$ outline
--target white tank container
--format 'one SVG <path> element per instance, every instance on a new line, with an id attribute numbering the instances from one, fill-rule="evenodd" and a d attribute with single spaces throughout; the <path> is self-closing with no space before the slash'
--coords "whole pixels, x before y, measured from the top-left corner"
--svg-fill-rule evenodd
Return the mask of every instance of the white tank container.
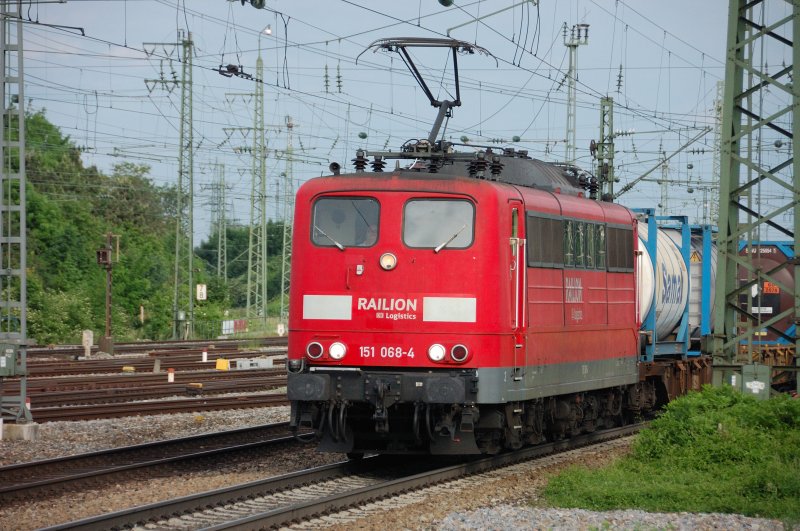
<path id="1" fill-rule="evenodd" d="M 690 250 L 690 270 L 689 321 L 690 338 L 700 338 L 702 287 L 702 266 L 704 262 L 702 236 L 694 233 L 691 237 Z M 716 244 L 712 242 L 711 250 L 710 297 L 710 316 L 713 316 L 714 309 L 715 285 L 717 265 L 717 251 Z M 674 243 L 680 248 L 682 239 L 681 231 L 666 228 L 665 232 Z M 713 331 L 713 320 L 710 324 Z"/>
<path id="2" fill-rule="evenodd" d="M 639 248 L 642 253 L 637 257 L 639 297 L 638 304 L 641 321 L 645 318 L 650 310 L 655 293 L 656 333 L 658 340 L 666 339 L 677 326 L 689 301 L 689 273 L 681 255 L 680 249 L 663 230 L 657 231 L 656 250 L 656 263 L 654 263 L 646 246 L 648 239 L 648 224 L 640 221 L 638 225 Z"/>

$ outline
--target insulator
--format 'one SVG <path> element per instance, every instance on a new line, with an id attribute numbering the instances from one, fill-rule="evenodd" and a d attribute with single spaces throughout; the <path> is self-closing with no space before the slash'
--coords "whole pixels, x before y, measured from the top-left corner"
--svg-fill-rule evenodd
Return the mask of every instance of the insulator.
<path id="1" fill-rule="evenodd" d="M 378 156 L 375 156 L 374 160 L 369 164 L 372 166 L 373 172 L 382 172 L 384 168 L 386 165 L 386 161 L 382 160 L 382 157 Z"/>
<path id="2" fill-rule="evenodd" d="M 589 178 L 588 189 L 590 193 L 590 197 L 594 200 L 597 196 L 597 193 L 599 189 L 599 185 L 597 179 L 593 176 Z"/>
<path id="3" fill-rule="evenodd" d="M 593 177 L 589 177 L 589 193 L 592 194 L 592 197 L 597 197 L 597 190 L 599 190 L 601 186 L 597 183 L 597 179 Z"/>
<path id="4" fill-rule="evenodd" d="M 432 159 L 428 161 L 427 168 L 427 169 L 429 173 L 438 173 L 439 165 L 437 161 Z"/>
<path id="5" fill-rule="evenodd" d="M 485 159 L 487 153 L 483 152 L 476 153 L 476 158 L 472 163 L 474 167 L 475 175 L 478 179 L 483 179 L 487 168 L 489 166 L 489 162 Z"/>
<path id="6" fill-rule="evenodd" d="M 355 159 L 351 159 L 355 167 L 357 173 L 364 172 L 367 165 L 368 161 L 363 150 L 357 150 Z"/>
<path id="7" fill-rule="evenodd" d="M 500 156 L 493 156 L 492 161 L 490 165 L 490 170 L 494 180 L 498 180 L 497 179 L 502 172 L 504 165 L 500 160 Z"/>

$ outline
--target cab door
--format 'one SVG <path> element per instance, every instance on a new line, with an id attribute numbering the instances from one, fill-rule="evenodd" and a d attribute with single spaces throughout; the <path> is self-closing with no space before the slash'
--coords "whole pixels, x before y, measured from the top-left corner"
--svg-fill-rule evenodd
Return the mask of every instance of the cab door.
<path id="1" fill-rule="evenodd" d="M 526 324 L 525 311 L 527 304 L 526 296 L 527 292 L 526 285 L 526 241 L 524 232 L 525 224 L 525 213 L 522 201 L 514 199 L 509 201 L 510 224 L 509 231 L 509 250 L 510 254 L 509 267 L 510 297 L 514 348 L 514 381 L 521 381 L 523 377 L 523 369 L 526 364 L 525 339 Z"/>

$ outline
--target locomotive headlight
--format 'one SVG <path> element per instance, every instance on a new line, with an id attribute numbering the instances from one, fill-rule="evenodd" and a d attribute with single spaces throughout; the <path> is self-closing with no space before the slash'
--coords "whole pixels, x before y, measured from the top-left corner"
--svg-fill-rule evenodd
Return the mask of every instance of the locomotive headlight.
<path id="1" fill-rule="evenodd" d="M 466 346 L 458 344 L 451 348 L 450 354 L 452 359 L 457 362 L 462 362 L 466 360 L 469 354 L 469 352 Z"/>
<path id="2" fill-rule="evenodd" d="M 312 342 L 307 345 L 306 349 L 306 353 L 308 357 L 312 359 L 316 359 L 320 358 L 323 353 L 323 348 L 321 344 L 317 342 Z"/>
<path id="3" fill-rule="evenodd" d="M 444 346 L 440 344 L 434 344 L 429 347 L 428 351 L 428 355 L 431 360 L 435 362 L 439 362 L 443 360 L 445 356 L 446 350 Z"/>
<path id="4" fill-rule="evenodd" d="M 392 270 L 396 267 L 397 263 L 397 259 L 395 255 L 391 253 L 384 253 L 380 258 L 380 265 L 384 270 L 388 271 Z"/>
<path id="5" fill-rule="evenodd" d="M 346 347 L 343 343 L 339 342 L 335 342 L 330 345 L 328 353 L 332 359 L 338 360 L 342 359 L 346 353 Z"/>

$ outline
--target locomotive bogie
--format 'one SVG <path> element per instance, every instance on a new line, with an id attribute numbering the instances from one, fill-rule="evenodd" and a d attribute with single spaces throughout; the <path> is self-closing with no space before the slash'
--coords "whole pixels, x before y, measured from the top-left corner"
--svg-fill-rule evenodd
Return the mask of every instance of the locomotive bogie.
<path id="1" fill-rule="evenodd" d="M 657 394 L 653 382 L 643 382 L 635 385 L 615 387 L 588 392 L 567 394 L 528 401 L 512 401 L 496 404 L 455 403 L 451 402 L 433 403 L 411 402 L 400 399 L 400 393 L 393 395 L 386 405 L 375 407 L 373 402 L 338 400 L 320 402 L 292 401 L 292 419 L 298 426 L 315 429 L 319 435 L 321 451 L 355 454 L 372 453 L 491 454 L 507 449 L 516 449 L 524 445 L 560 439 L 624 424 L 656 406 Z M 383 376 L 385 382 L 401 381 L 392 376 Z"/>

